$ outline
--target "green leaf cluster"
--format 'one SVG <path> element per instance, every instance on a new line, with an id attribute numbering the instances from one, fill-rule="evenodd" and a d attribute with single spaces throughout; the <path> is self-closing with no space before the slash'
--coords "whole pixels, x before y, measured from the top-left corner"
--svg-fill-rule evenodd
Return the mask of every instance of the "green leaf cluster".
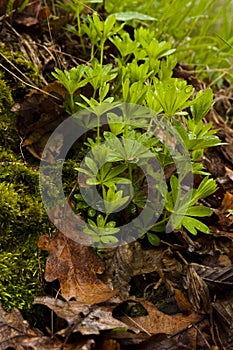
<path id="1" fill-rule="evenodd" d="M 85 120 L 87 127 L 93 131 L 93 136 L 86 139 L 87 154 L 84 161 L 75 168 L 82 177 L 81 185 L 84 192 L 89 190 L 95 204 L 94 213 L 86 203 L 78 189 L 75 195 L 76 211 L 86 217 L 90 215 L 88 233 L 92 235 L 95 243 L 100 245 L 108 242 L 116 242 L 118 230 L 117 224 L 129 216 L 126 210 L 130 211 L 130 219 L 135 218 L 145 205 L 146 192 L 144 188 L 147 181 L 144 173 L 139 169 L 143 168 L 149 176 L 153 187 L 158 189 L 158 199 L 165 202 L 164 209 L 157 223 L 147 230 L 147 238 L 154 245 L 159 245 L 159 237 L 155 234 L 184 228 L 192 234 L 209 232 L 207 226 L 197 219 L 212 214 L 210 209 L 200 205 L 200 200 L 216 190 L 216 184 L 204 170 L 201 162 L 205 149 L 222 144 L 211 124 L 204 120 L 213 103 L 213 94 L 210 88 L 196 94 L 194 88 L 182 79 L 173 77 L 173 70 L 177 61 L 176 54 L 177 48 L 173 47 L 169 41 L 157 39 L 151 27 L 135 26 L 132 36 L 124 28 L 125 23 L 119 24 L 120 14 L 107 16 L 104 20 L 94 13 L 87 16 L 80 25 L 80 29 L 87 37 L 91 44 L 90 61 L 88 65 L 83 64 L 66 72 L 57 71 L 53 75 L 60 80 L 73 100 L 69 110 L 73 112 L 83 108 L 88 110 L 96 120 L 95 128 Z M 199 174 L 204 178 L 197 189 L 188 188 L 185 192 L 182 180 L 190 173 Z M 179 164 L 175 175 L 170 178 L 168 184 L 164 184 L 161 173 L 166 171 L 166 166 Z M 109 41 L 114 47 L 111 64 L 104 64 L 104 56 L 107 52 Z M 76 98 L 77 89 L 88 85 L 92 87 L 92 97 L 81 94 Z M 150 108 L 147 113 L 139 108 L 121 107 L 121 101 Z M 156 136 L 157 129 L 162 125 L 167 125 L 163 139 Z M 174 137 L 187 154 L 181 152 L 168 140 Z M 155 171 L 150 163 L 151 158 L 158 162 L 162 171 Z M 103 114 L 107 121 L 106 127 L 102 129 L 100 121 Z M 130 12 L 125 14 L 128 22 L 137 14 Z M 103 203 L 95 201 L 94 189 L 99 194 Z M 110 229 L 107 225 L 113 221 L 115 225 L 111 232 L 104 229 Z M 99 52 L 94 59 L 93 53 L 96 48 Z M 78 36 L 81 34 L 73 28 L 72 32 Z M 188 156 L 191 160 L 190 166 L 186 165 Z M 100 213 L 104 208 L 106 215 Z"/>

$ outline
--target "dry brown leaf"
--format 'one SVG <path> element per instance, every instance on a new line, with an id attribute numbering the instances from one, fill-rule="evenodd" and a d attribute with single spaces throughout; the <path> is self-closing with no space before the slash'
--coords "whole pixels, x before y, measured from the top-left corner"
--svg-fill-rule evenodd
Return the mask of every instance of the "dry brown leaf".
<path id="1" fill-rule="evenodd" d="M 32 91 L 33 92 L 26 96 L 20 106 L 15 106 L 13 110 L 18 111 L 18 115 L 16 121 L 16 128 L 19 134 L 23 139 L 22 147 L 24 147 L 36 158 L 40 159 L 45 146 L 49 137 L 60 123 L 68 117 L 64 109 L 63 104 L 66 94 L 63 86 L 58 82 L 56 81 L 49 84 L 42 90 L 46 93 Z M 61 139 L 56 141 L 54 152 L 51 156 L 52 160 L 62 147 L 64 135 L 61 135 Z M 56 96 L 54 98 L 46 94 L 49 94 Z"/>
<path id="2" fill-rule="evenodd" d="M 125 328 L 126 326 L 124 323 L 112 317 L 112 312 L 111 308 L 96 306 L 93 309 L 81 323 L 74 328 L 74 331 L 78 331 L 82 333 L 84 335 L 95 334 L 99 334 L 99 331 L 104 330 L 109 330 L 120 327 L 121 328 Z"/>
<path id="3" fill-rule="evenodd" d="M 61 300 L 50 297 L 37 297 L 34 302 L 34 304 L 40 304 L 44 305 L 48 307 L 52 310 L 61 318 L 65 319 L 68 323 L 68 327 L 58 332 L 59 335 L 69 334 L 70 327 L 72 327 L 72 332 L 80 332 L 84 335 L 95 334 L 99 334 L 99 330 L 108 330 L 113 329 L 117 327 L 125 327 L 125 324 L 116 319 L 112 317 L 112 308 L 104 306 L 98 306 L 88 305 L 82 304 L 76 301 L 65 302 Z"/>
<path id="4" fill-rule="evenodd" d="M 229 209 L 233 209 L 233 194 L 229 193 L 231 192 L 226 192 L 224 195 L 224 197 L 222 201 L 221 207 L 221 211 L 224 212 L 228 211 Z"/>
<path id="5" fill-rule="evenodd" d="M 121 349 L 120 345 L 116 340 L 110 339 L 108 340 L 104 340 L 101 342 L 96 350 L 119 350 Z"/>
<path id="6" fill-rule="evenodd" d="M 20 350 L 24 348 L 19 344 L 26 338 L 42 336 L 42 333 L 38 330 L 34 330 L 30 329 L 28 322 L 24 320 L 19 310 L 14 308 L 8 313 L 3 309 L 0 304 L 0 349 L 3 350 L 7 349 L 9 347 L 16 347 L 17 350 Z"/>
<path id="7" fill-rule="evenodd" d="M 181 312 L 186 313 L 184 314 L 189 314 L 193 312 L 194 311 L 192 306 L 187 299 L 183 293 L 178 289 L 174 288 L 176 302 Z"/>
<path id="8" fill-rule="evenodd" d="M 139 346 L 134 349 L 137 350 L 184 350 L 193 350 L 193 348 L 185 346 L 179 342 L 175 341 L 174 339 L 170 338 L 165 334 L 157 334 L 152 336 L 148 339 L 147 340 L 142 342 Z"/>
<path id="9" fill-rule="evenodd" d="M 38 329 L 31 329 L 27 321 L 23 319 L 22 315 L 18 309 L 14 308 L 8 313 L 3 309 L 0 304 L 0 350 L 7 350 L 11 349 L 18 350 L 60 350 L 63 344 L 57 340 L 53 340 L 48 337 L 44 336 Z M 62 348 L 65 350 L 73 350 L 77 349 L 77 343 L 76 346 L 72 345 L 66 345 Z"/>
<path id="10" fill-rule="evenodd" d="M 233 269 L 232 265 L 229 267 L 213 267 L 192 263 L 192 266 L 201 278 L 207 282 L 207 283 L 211 283 L 212 285 L 219 286 L 224 287 L 222 286 L 228 287 L 232 287 L 233 285 Z"/>
<path id="11" fill-rule="evenodd" d="M 143 249 L 139 242 L 136 241 L 129 244 L 118 247 L 111 255 L 107 262 L 107 272 L 108 276 L 112 281 L 113 287 L 118 289 L 119 293 L 122 298 L 127 298 L 130 287 L 129 283 L 132 277 L 138 275 L 149 273 L 156 271 L 162 271 L 163 265 L 162 259 L 165 257 L 166 253 L 163 248 L 151 249 Z"/>
<path id="12" fill-rule="evenodd" d="M 225 300 L 220 301 L 220 300 L 212 304 L 214 310 L 218 320 L 219 320 L 219 324 L 224 335 L 225 336 L 221 337 L 224 341 L 225 345 L 227 349 L 232 349 L 233 347 L 233 295 L 231 292 L 230 295 L 225 298 Z"/>
<path id="13" fill-rule="evenodd" d="M 80 303 L 76 301 L 73 301 L 65 302 L 59 299 L 56 299 L 52 297 L 46 296 L 36 297 L 33 303 L 34 304 L 39 304 L 47 306 L 49 308 L 55 312 L 57 316 L 66 320 L 69 326 L 76 323 L 81 322 L 82 318 L 87 315 L 90 311 L 90 305 Z"/>
<path id="14" fill-rule="evenodd" d="M 148 314 L 147 316 L 136 317 L 132 319 L 124 317 L 120 319 L 128 325 L 136 327 L 138 330 L 145 331 L 150 334 L 156 334 L 161 333 L 170 334 L 174 334 L 181 331 L 193 323 L 200 321 L 200 316 L 194 313 L 190 314 L 189 316 L 185 316 L 182 314 L 176 314 L 172 316 L 166 314 L 158 310 L 158 308 L 151 303 L 147 301 L 140 301 L 141 305 L 147 310 Z"/>
<path id="15" fill-rule="evenodd" d="M 210 301 L 209 296 L 209 290 L 207 285 L 203 279 L 199 276 L 192 265 L 188 265 L 187 276 L 187 281 L 186 279 L 187 284 L 189 301 L 190 301 L 195 311 L 202 312 L 208 312 L 210 304 L 209 306 Z"/>
<path id="16" fill-rule="evenodd" d="M 40 237 L 38 244 L 39 248 L 50 251 L 46 262 L 45 277 L 46 281 L 50 282 L 58 279 L 60 283 L 61 293 L 64 299 L 69 300 L 73 298 L 82 303 L 89 304 L 95 304 L 106 301 L 116 294 L 117 290 L 112 290 L 105 284 L 101 280 L 97 278 L 96 274 L 103 273 L 104 268 L 103 263 L 97 256 L 93 250 L 87 246 L 83 246 L 66 237 L 61 233 L 59 232 L 52 238 L 45 236 Z"/>
<path id="17" fill-rule="evenodd" d="M 30 0 L 29 2 L 23 11 L 17 14 L 16 13 L 15 22 L 18 24 L 23 25 L 27 27 L 29 27 L 37 24 L 38 22 L 39 12 L 40 14 L 42 4 L 42 0 Z"/>

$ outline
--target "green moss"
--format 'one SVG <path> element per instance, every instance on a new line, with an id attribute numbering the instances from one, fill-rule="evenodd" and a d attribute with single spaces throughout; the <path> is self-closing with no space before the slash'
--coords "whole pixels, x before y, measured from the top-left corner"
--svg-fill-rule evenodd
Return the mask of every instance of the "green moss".
<path id="1" fill-rule="evenodd" d="M 22 83 L 22 81 L 33 84 L 37 87 L 41 85 L 41 80 L 39 68 L 31 62 L 27 60 L 17 46 L 16 47 L 8 45 L 8 48 L 4 43 L 0 43 L 0 62 L 6 69 L 2 68 L 2 72 L 4 79 L 7 83 L 7 84 L 12 90 L 12 95 L 15 100 L 22 97 L 29 91 L 30 87 Z M 19 77 L 20 79 L 16 78 Z"/>
<path id="2" fill-rule="evenodd" d="M 30 310 L 31 304 L 36 296 L 43 294 L 44 288 L 44 283 L 38 267 L 38 253 L 33 244 L 32 245 L 33 240 L 28 239 L 27 243 L 17 248 L 11 252 L 0 252 L 0 268 L 1 272 L 0 287 L 0 296 L 1 302 L 6 310 L 9 310 L 15 306 L 26 313 Z M 44 268 L 44 260 L 41 259 L 42 263 L 41 270 L 42 272 Z"/>
<path id="3" fill-rule="evenodd" d="M 10 86 L 7 82 L 8 77 L 0 72 L 0 185 L 0 291 L 0 301 L 5 309 L 9 310 L 13 307 L 19 308 L 27 319 L 32 320 L 34 324 L 37 316 L 31 307 L 33 299 L 38 295 L 43 295 L 45 286 L 43 278 L 43 274 L 45 262 L 45 255 L 38 256 L 37 242 L 40 235 L 45 234 L 52 230 L 52 226 L 49 222 L 40 197 L 38 179 L 38 172 L 27 166 L 23 162 L 20 152 L 20 140 L 15 129 L 15 115 L 10 110 L 14 102 L 12 95 Z"/>
<path id="4" fill-rule="evenodd" d="M 14 102 L 12 97 L 10 89 L 7 86 L 4 80 L 0 79 L 0 92 L 1 90 L 0 99 L 0 112 L 1 114 L 5 114 L 10 109 Z"/>
<path id="5" fill-rule="evenodd" d="M 0 71 L 0 117 L 1 115 L 0 122 L 0 146 L 4 147 L 4 149 L 9 149 L 10 148 L 15 150 L 15 151 L 20 148 L 19 147 L 20 140 L 16 132 L 14 127 L 15 121 L 15 116 L 10 110 L 14 103 L 10 89 L 2 78 L 2 75 Z"/>
<path id="6" fill-rule="evenodd" d="M 42 277 L 45 263 L 45 255 L 38 259 L 38 251 L 37 244 L 39 236 L 48 232 L 53 228 L 48 220 L 40 198 L 38 186 L 38 173 L 18 163 L 1 166 L 0 171 L 0 239 L 0 299 L 4 307 L 9 310 L 13 305 L 22 310 L 25 315 L 30 318 L 30 314 L 31 304 L 34 298 L 38 295 L 44 294 L 44 282 Z"/>

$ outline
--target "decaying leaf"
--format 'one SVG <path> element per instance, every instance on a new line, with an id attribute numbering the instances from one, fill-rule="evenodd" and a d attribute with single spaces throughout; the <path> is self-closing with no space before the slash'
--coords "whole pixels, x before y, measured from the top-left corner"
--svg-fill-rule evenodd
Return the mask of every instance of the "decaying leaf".
<path id="1" fill-rule="evenodd" d="M 188 292 L 189 301 L 190 301 L 195 311 L 202 312 L 200 311 L 208 312 L 209 310 L 209 290 L 207 285 L 203 279 L 199 276 L 192 265 L 191 263 L 188 267 L 187 272 L 187 278 L 186 280 Z"/>
<path id="2" fill-rule="evenodd" d="M 36 158 L 40 159 L 45 146 L 48 139 L 51 134 L 61 122 L 67 118 L 67 115 L 62 104 L 66 95 L 64 88 L 59 82 L 52 82 L 42 90 L 46 93 L 34 91 L 25 97 L 22 103 L 19 107 L 19 112 L 16 121 L 16 128 L 19 134 L 23 139 L 22 147 L 24 147 Z M 51 160 L 56 157 L 56 155 L 62 147 L 64 135 L 61 135 L 60 139 L 56 140 L 57 145 L 54 145 L 54 154 L 51 154 Z"/>
<path id="3" fill-rule="evenodd" d="M 38 330 L 34 330 L 30 329 L 28 322 L 24 320 L 21 314 L 18 309 L 14 308 L 8 313 L 3 309 L 0 304 L 0 350 L 4 350 L 10 347 L 16 347 L 17 350 L 23 349 L 23 347 L 19 345 L 23 340 L 28 338 L 42 336 L 42 333 Z"/>
<path id="4" fill-rule="evenodd" d="M 33 303 L 45 305 L 55 312 L 59 317 L 65 319 L 68 324 L 67 328 L 58 332 L 61 335 L 65 334 L 69 331 L 69 327 L 72 327 L 72 332 L 80 332 L 84 335 L 95 334 L 99 334 L 99 331 L 104 330 L 108 330 L 113 329 L 117 327 L 125 327 L 125 324 L 118 320 L 112 317 L 112 310 L 110 307 L 89 305 L 81 304 L 76 301 L 71 301 L 67 302 L 49 297 L 37 297 Z"/>
<path id="5" fill-rule="evenodd" d="M 200 277 L 207 282 L 211 282 L 211 284 L 215 284 L 223 286 L 233 286 L 233 267 L 211 267 L 198 264 L 194 263 L 192 263 L 192 265 L 195 270 Z"/>
<path id="6" fill-rule="evenodd" d="M 158 310 L 159 309 L 150 302 L 146 301 L 140 301 L 140 304 L 145 308 L 149 315 L 144 316 L 136 317 L 132 319 L 124 317 L 121 318 L 121 321 L 134 328 L 138 330 L 147 332 L 149 334 L 153 334 L 164 333 L 168 335 L 177 333 L 194 323 L 200 320 L 200 316 L 194 313 L 190 314 L 189 316 L 185 316 L 182 314 L 168 315 Z"/>
<path id="7" fill-rule="evenodd" d="M 101 342 L 96 350 L 119 350 L 121 349 L 120 344 L 116 341 L 112 339 L 108 339 L 110 340 L 104 340 Z"/>
<path id="8" fill-rule="evenodd" d="M 233 295 L 231 292 L 230 294 L 226 299 L 222 301 L 218 301 L 212 304 L 213 308 L 218 320 L 220 321 L 221 329 L 222 329 L 224 333 L 224 337 L 221 338 L 224 339 L 224 342 L 227 349 L 232 349 L 233 347 Z"/>
<path id="9" fill-rule="evenodd" d="M 117 248 L 109 260 L 107 269 L 113 284 L 114 288 L 118 288 L 121 298 L 127 298 L 130 287 L 129 283 L 132 277 L 156 271 L 160 276 L 163 275 L 163 269 L 170 273 L 174 273 L 179 274 L 182 269 L 181 264 L 177 260 L 173 259 L 170 249 L 159 248 L 155 249 L 143 249 L 139 242 L 135 241 L 127 245 L 124 245 Z"/>
<path id="10" fill-rule="evenodd" d="M 226 192 L 222 201 L 221 210 L 223 212 L 225 212 L 230 209 L 233 209 L 233 194 L 229 193 L 231 192 Z"/>
<path id="11" fill-rule="evenodd" d="M 64 299 L 69 300 L 74 297 L 76 300 L 85 304 L 95 304 L 106 301 L 116 294 L 117 290 L 112 290 L 105 284 L 95 275 L 103 273 L 104 267 L 102 262 L 91 248 L 81 245 L 66 237 L 62 233 L 58 232 L 53 238 L 46 236 L 41 236 L 38 244 L 39 248 L 50 251 L 46 262 L 45 277 L 46 281 L 50 282 L 58 279 L 60 283 L 61 293 Z"/>
<path id="12" fill-rule="evenodd" d="M 38 23 L 38 17 L 41 10 L 42 2 L 42 0 L 29 0 L 26 7 L 25 8 L 22 12 L 18 13 L 15 19 L 15 21 L 17 24 L 21 24 L 27 27 L 33 26 L 34 25 Z"/>
<path id="13" fill-rule="evenodd" d="M 86 304 L 83 304 L 73 300 L 68 302 L 65 302 L 59 299 L 56 299 L 52 297 L 46 296 L 41 296 L 43 297 L 38 297 L 34 300 L 33 304 L 39 304 L 47 306 L 49 308 L 55 312 L 57 316 L 66 320 L 69 326 L 73 324 L 81 322 L 82 318 L 86 316 L 89 312 L 90 310 L 90 306 Z"/>
<path id="14" fill-rule="evenodd" d="M 43 335 L 38 329 L 31 329 L 27 321 L 24 320 L 19 310 L 14 308 L 8 313 L 0 306 L 0 349 L 3 350 L 10 350 L 8 349 L 17 350 L 60 350 L 63 345 L 59 340 L 53 340 L 48 337 Z M 81 347 L 79 348 L 77 344 L 75 345 L 64 345 L 63 350 L 71 350 L 82 349 Z"/>
<path id="15" fill-rule="evenodd" d="M 179 308 L 182 313 L 189 314 L 193 312 L 193 308 L 192 306 L 187 299 L 183 293 L 178 289 L 174 288 L 175 296 L 176 301 Z"/>
<path id="16" fill-rule="evenodd" d="M 157 350 L 155 349 L 164 350 L 193 350 L 193 348 L 183 345 L 179 342 L 175 341 L 174 339 L 170 338 L 165 334 L 157 334 L 152 336 L 147 340 L 141 343 L 136 349 L 137 350 Z"/>

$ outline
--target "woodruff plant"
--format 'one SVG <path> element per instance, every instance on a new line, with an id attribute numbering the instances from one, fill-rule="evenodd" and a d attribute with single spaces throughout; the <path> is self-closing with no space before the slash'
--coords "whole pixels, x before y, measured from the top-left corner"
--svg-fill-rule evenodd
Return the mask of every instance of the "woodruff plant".
<path id="1" fill-rule="evenodd" d="M 84 144 L 87 154 L 76 168 L 79 175 L 79 187 L 74 195 L 76 203 L 76 212 L 82 215 L 88 224 L 84 229 L 85 233 L 92 237 L 92 242 L 98 246 L 118 243 L 121 226 L 138 217 L 146 205 L 149 209 L 152 218 L 158 210 L 156 223 L 149 220 L 141 225 L 146 225 L 146 229 L 142 235 L 146 235 L 150 243 L 156 246 L 160 241 L 161 233 L 183 228 L 195 235 L 199 231 L 209 234 L 209 228 L 197 218 L 211 215 L 211 209 L 198 204 L 199 200 L 208 196 L 216 191 L 216 183 L 204 170 L 201 161 L 204 149 L 221 144 L 211 123 L 207 123 L 204 118 L 212 106 L 213 95 L 210 88 L 196 94 L 193 87 L 183 80 L 172 77 L 172 71 L 176 63 L 174 51 L 169 43 L 156 41 L 148 28 L 135 28 L 133 38 L 124 30 L 123 25 L 118 27 L 116 19 L 112 14 L 104 22 L 94 13 L 80 27 L 90 39 L 91 47 L 100 44 L 100 59 L 93 58 L 94 52 L 91 48 L 91 65 L 87 66 L 83 64 L 63 72 L 58 69 L 53 74 L 68 90 L 67 110 L 72 114 L 82 108 L 88 109 L 97 122 L 91 133 L 86 139 Z M 103 64 L 104 59 L 105 45 L 108 39 L 116 49 L 113 64 Z M 196 189 L 184 185 L 189 173 L 202 175 L 202 180 Z M 170 129 L 189 156 L 191 167 L 186 166 L 186 157 L 179 152 L 179 148 L 171 138 Z M 93 88 L 92 98 L 80 94 L 76 96 L 77 90 L 88 84 Z M 132 104 L 148 107 L 148 113 L 141 113 L 141 109 L 133 108 Z M 83 194 L 88 192 L 90 203 L 85 202 Z M 163 203 L 163 208 L 159 211 L 154 202 Z M 122 101 L 130 104 L 127 111 L 127 104 L 121 109 Z M 101 122 L 101 117 L 105 117 L 105 126 Z M 169 176 L 168 168 L 175 168 Z M 163 138 L 158 136 L 163 132 Z M 144 173 L 145 168 L 148 176 Z M 80 30 L 75 34 L 79 35 Z M 153 198 L 150 194 L 152 190 Z"/>

